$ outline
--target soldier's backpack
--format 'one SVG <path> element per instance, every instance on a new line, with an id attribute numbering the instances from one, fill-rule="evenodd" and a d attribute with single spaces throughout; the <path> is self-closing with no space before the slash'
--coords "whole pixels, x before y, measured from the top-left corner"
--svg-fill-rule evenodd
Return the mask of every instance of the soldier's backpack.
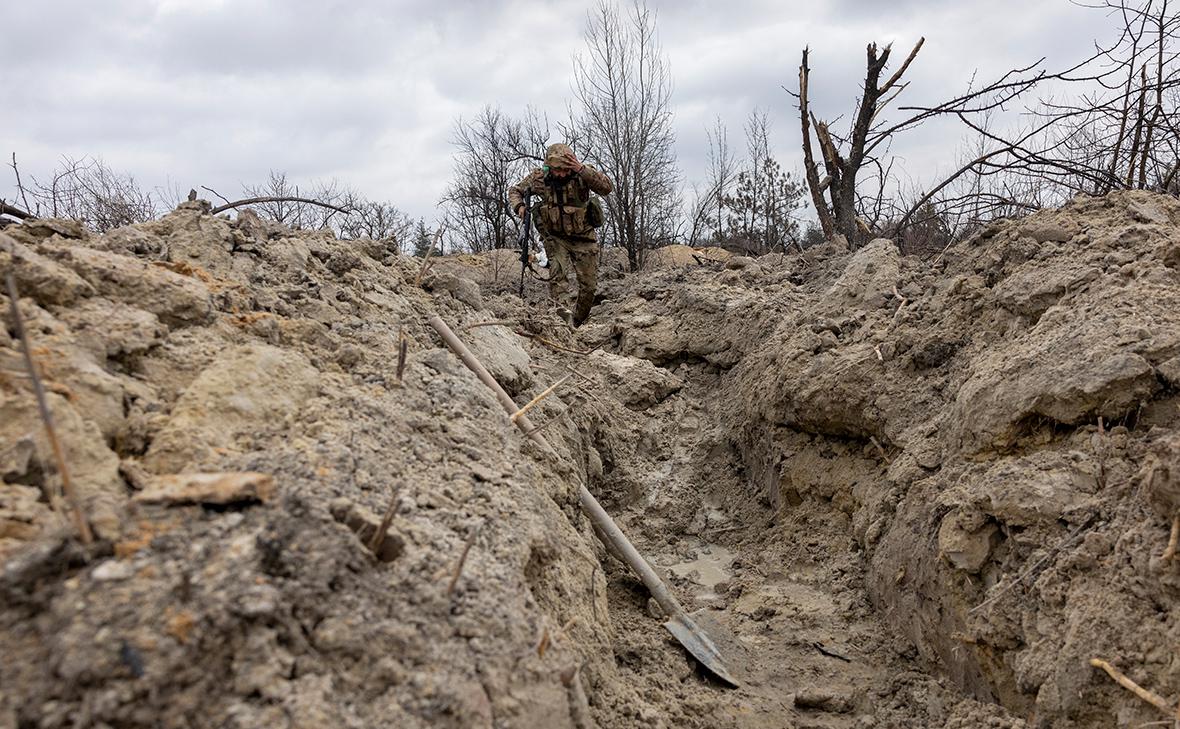
<path id="1" fill-rule="evenodd" d="M 586 212 L 586 223 L 593 228 L 600 228 L 604 223 L 604 212 L 600 201 L 596 195 L 590 194 Z"/>

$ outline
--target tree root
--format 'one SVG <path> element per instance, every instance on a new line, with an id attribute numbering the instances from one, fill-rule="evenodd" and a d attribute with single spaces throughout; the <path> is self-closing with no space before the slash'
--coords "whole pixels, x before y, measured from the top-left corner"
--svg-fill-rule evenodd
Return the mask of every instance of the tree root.
<path id="1" fill-rule="evenodd" d="M 1180 720 L 1180 706 L 1174 707 L 1165 699 L 1157 694 L 1140 686 L 1108 662 L 1098 658 L 1091 658 L 1089 662 L 1091 666 L 1102 669 L 1118 684 L 1131 692 L 1144 701 L 1151 704 L 1169 716 Z"/>

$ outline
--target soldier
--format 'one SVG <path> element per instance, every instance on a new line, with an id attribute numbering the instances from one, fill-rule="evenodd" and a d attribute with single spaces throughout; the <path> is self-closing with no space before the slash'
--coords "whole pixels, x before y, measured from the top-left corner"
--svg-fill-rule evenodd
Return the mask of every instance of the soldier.
<path id="1" fill-rule="evenodd" d="M 525 193 L 537 195 L 539 202 L 534 204 L 533 221 L 544 244 L 549 263 L 550 294 L 557 305 L 559 316 L 576 327 L 588 317 L 595 293 L 599 247 L 595 227 L 601 224 L 601 208 L 597 201 L 591 202 L 591 192 L 607 196 L 612 190 L 612 183 L 601 172 L 578 161 L 570 147 L 561 143 L 548 146 L 543 167 L 534 169 L 519 183 L 508 189 L 508 201 L 514 212 L 523 218 L 525 211 Z M 570 313 L 568 279 L 571 269 L 576 278 L 578 290 L 574 312 Z"/>

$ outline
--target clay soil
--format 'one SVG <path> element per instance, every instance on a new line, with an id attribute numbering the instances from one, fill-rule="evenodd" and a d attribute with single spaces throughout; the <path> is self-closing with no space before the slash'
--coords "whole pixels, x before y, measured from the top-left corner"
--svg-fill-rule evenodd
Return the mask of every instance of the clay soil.
<path id="1" fill-rule="evenodd" d="M 13 274 L 72 477 L 96 542 L 78 542 L 9 317 L 0 343 L 0 727 L 977 727 L 1139 727 L 1171 719 L 1089 664 L 1100 657 L 1174 707 L 1180 700 L 1180 563 L 1163 557 L 1180 499 L 1180 202 L 1150 193 L 1119 193 L 992 225 L 928 261 L 905 257 L 886 239 L 850 252 L 827 244 L 800 254 L 748 258 L 670 247 L 633 275 L 608 251 L 592 319 L 575 332 L 549 312 L 542 283 L 531 279 L 521 302 L 511 252 L 423 261 L 398 256 L 378 242 L 342 241 L 242 217 L 215 217 L 197 200 L 152 223 L 96 234 L 67 221 L 34 221 L 0 231 L 0 272 Z M 661 625 L 664 618 L 637 578 L 602 547 L 576 502 L 585 483 L 718 643 L 742 685 L 726 689 L 700 669 Z M 425 323 L 441 315 L 521 405 L 567 374 L 570 379 L 531 413 L 556 453 L 536 447 Z"/>

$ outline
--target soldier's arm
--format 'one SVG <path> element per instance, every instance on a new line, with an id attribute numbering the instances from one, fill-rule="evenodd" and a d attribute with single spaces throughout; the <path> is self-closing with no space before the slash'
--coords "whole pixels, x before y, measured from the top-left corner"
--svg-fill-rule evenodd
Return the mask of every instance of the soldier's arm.
<path id="1" fill-rule="evenodd" d="M 606 175 L 589 165 L 583 165 L 579 174 L 591 190 L 600 195 L 608 195 L 612 192 L 613 188 L 612 184 Z"/>
<path id="2" fill-rule="evenodd" d="M 535 169 L 522 180 L 508 189 L 507 197 L 509 206 L 512 211 L 519 216 L 521 208 L 525 205 L 524 200 L 525 195 L 530 193 L 535 183 L 540 177 L 542 173 L 539 169 Z"/>

